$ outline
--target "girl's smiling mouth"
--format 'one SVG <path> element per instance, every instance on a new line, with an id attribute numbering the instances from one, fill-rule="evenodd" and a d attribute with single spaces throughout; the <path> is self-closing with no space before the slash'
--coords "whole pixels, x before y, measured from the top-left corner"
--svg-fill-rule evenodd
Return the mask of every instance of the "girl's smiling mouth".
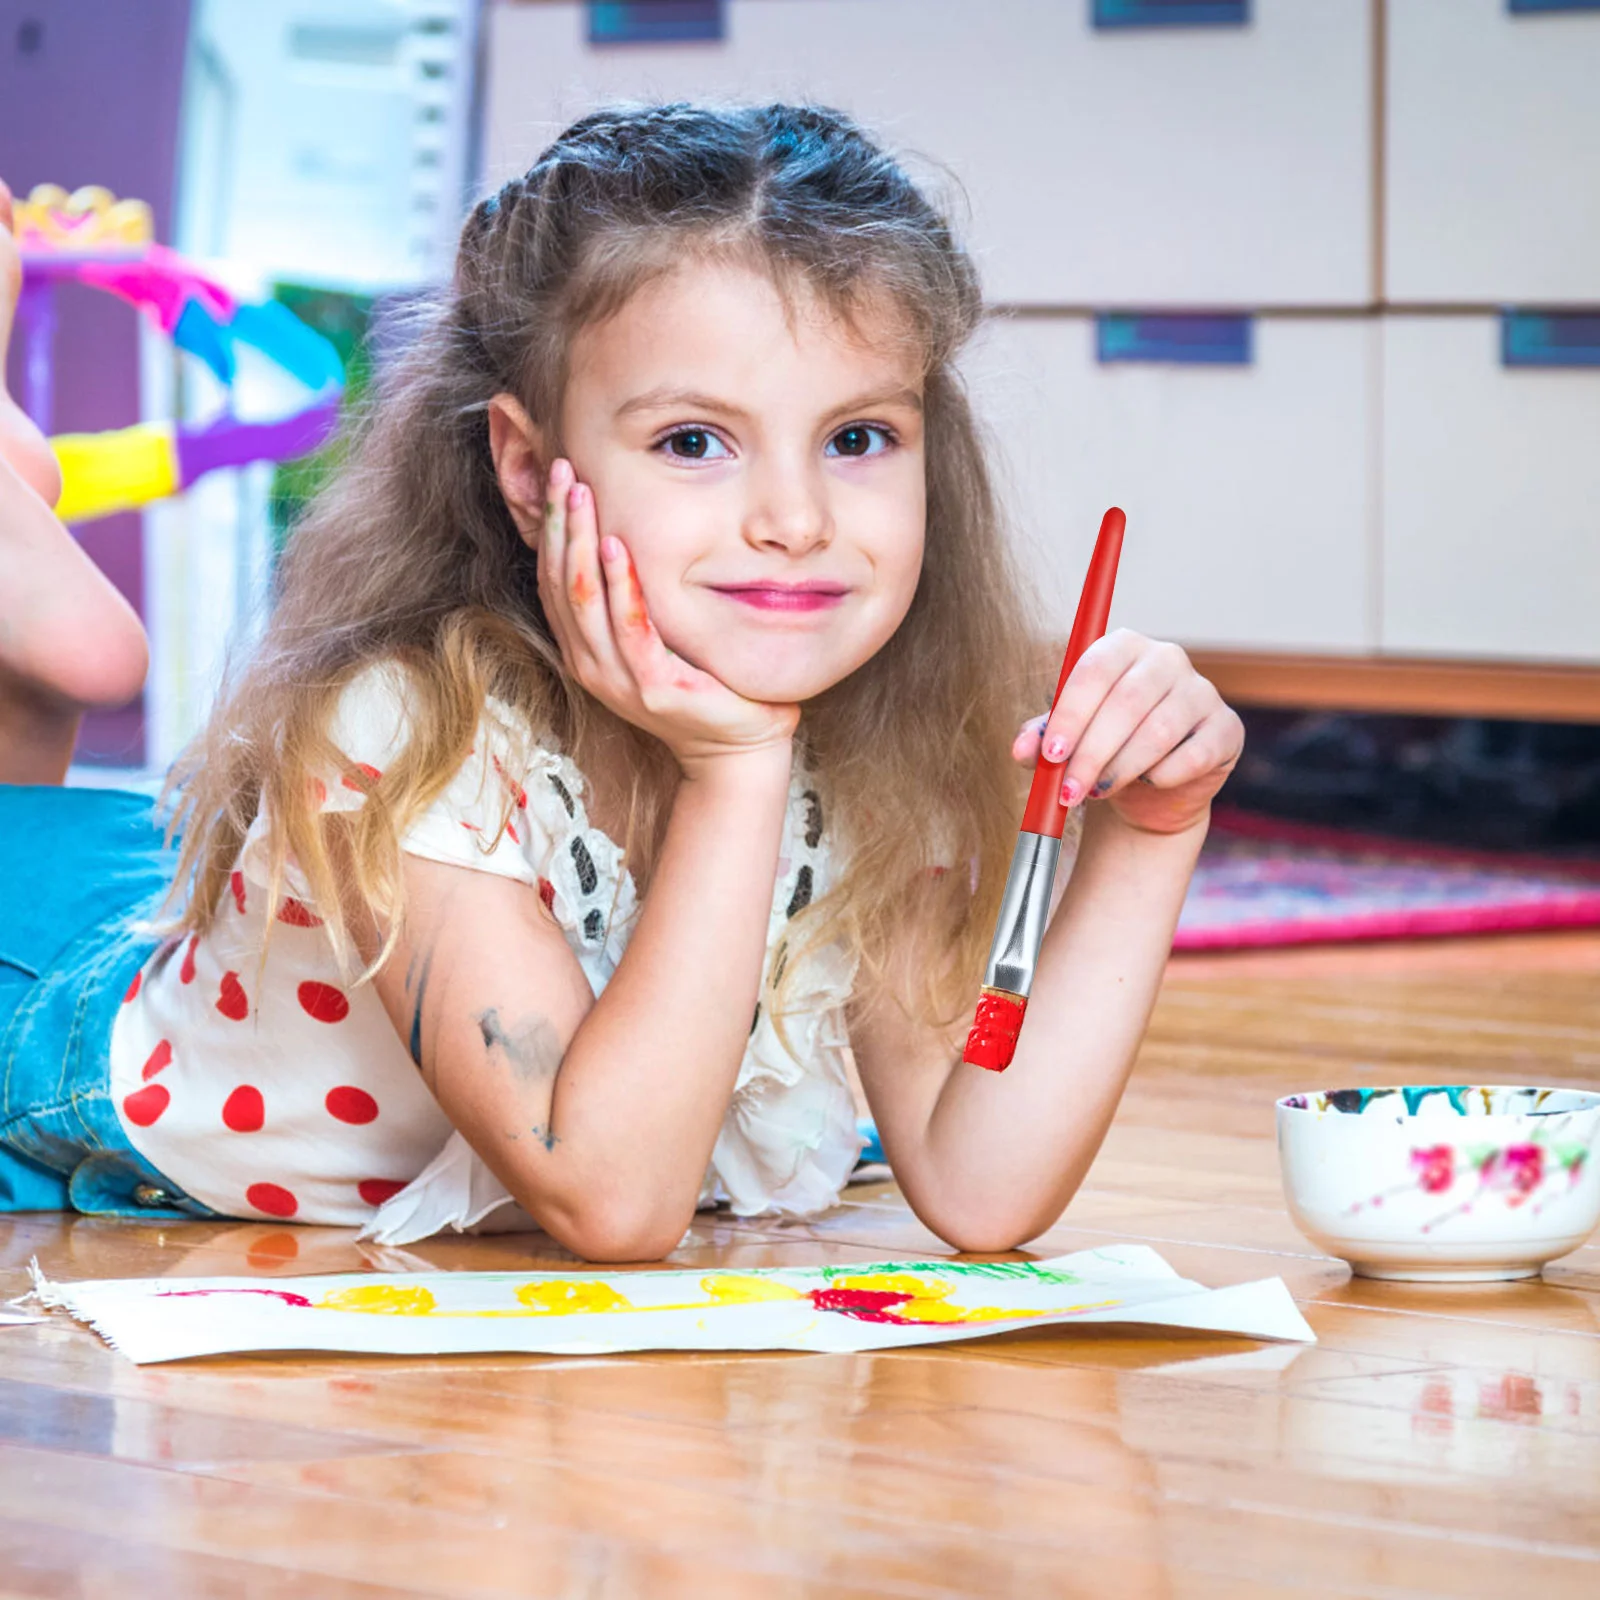
<path id="1" fill-rule="evenodd" d="M 798 584 L 761 583 L 741 585 L 712 585 L 715 592 L 758 609 L 789 612 L 805 612 L 821 610 L 837 605 L 849 591 L 842 586 L 825 582 L 809 582 Z"/>

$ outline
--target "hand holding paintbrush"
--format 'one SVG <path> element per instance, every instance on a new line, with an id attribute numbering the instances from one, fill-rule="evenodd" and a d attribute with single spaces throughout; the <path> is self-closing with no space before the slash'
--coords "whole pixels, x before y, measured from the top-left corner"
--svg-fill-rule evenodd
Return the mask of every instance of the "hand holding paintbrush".
<path id="1" fill-rule="evenodd" d="M 1113 506 L 1102 522 L 1049 715 L 1038 732 L 1039 755 L 1006 888 L 975 1019 L 962 1057 L 965 1062 L 999 1072 L 1009 1066 L 1016 1047 L 1046 926 L 1064 823 L 1071 808 L 1086 797 L 1123 796 L 1116 802 L 1124 821 L 1153 833 L 1178 832 L 1206 807 L 1242 751 L 1242 725 L 1209 684 L 1194 674 L 1183 651 L 1127 633 L 1101 647 L 1095 669 L 1074 681 L 1074 670 L 1106 632 L 1126 518 Z M 1119 693 L 1131 708 L 1149 705 L 1130 733 L 1127 715 L 1101 715 Z M 1124 791 L 1136 780 L 1144 788 L 1137 798 Z M 1018 740 L 1019 754 L 1029 729 Z"/>

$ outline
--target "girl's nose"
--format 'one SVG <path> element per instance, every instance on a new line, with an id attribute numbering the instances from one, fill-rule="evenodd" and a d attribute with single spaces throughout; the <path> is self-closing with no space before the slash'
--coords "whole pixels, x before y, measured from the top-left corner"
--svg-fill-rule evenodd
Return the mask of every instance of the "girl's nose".
<path id="1" fill-rule="evenodd" d="M 830 542 L 833 535 L 832 513 L 821 476 L 799 467 L 783 467 L 773 463 L 767 471 L 755 475 L 752 480 L 753 492 L 745 518 L 744 535 L 755 546 L 781 549 L 795 556 Z"/>

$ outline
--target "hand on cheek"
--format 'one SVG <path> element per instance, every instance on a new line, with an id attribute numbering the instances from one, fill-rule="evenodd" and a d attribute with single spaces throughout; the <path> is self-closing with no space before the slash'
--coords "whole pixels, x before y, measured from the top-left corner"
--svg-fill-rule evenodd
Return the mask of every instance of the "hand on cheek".
<path id="1" fill-rule="evenodd" d="M 583 688 L 616 714 L 664 741 L 688 773 L 712 758 L 786 745 L 798 721 L 799 707 L 748 701 L 668 649 L 652 620 L 632 556 L 619 537 L 602 535 L 592 489 L 577 481 L 570 462 L 558 459 L 551 468 L 538 551 L 538 587 L 545 614 L 568 668 Z"/>
<path id="2" fill-rule="evenodd" d="M 1243 724 L 1178 646 L 1154 641 L 1120 629 L 1091 646 L 1071 674 L 1052 713 L 1023 725 L 1012 748 L 1015 758 L 1032 766 L 1041 759 L 1061 765 L 1062 800 L 1069 806 L 1086 799 L 1106 799 L 1126 823 L 1148 832 L 1176 833 L 1205 819 L 1211 802 L 1243 752 Z"/>

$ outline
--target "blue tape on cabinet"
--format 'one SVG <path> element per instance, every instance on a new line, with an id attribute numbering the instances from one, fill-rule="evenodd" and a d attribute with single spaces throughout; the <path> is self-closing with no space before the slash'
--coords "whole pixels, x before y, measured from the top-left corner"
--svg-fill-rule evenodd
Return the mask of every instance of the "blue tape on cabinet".
<path id="1" fill-rule="evenodd" d="M 588 0 L 588 40 L 591 45 L 696 41 L 720 41 L 726 37 L 725 0 Z"/>
<path id="2" fill-rule="evenodd" d="M 1092 0 L 1091 15 L 1092 26 L 1097 29 L 1216 26 L 1235 26 L 1248 24 L 1250 17 L 1249 0 Z"/>
<path id="3" fill-rule="evenodd" d="M 1096 349 L 1099 362 L 1158 362 L 1190 364 L 1250 365 L 1253 351 L 1253 317 L 1244 314 L 1118 313 L 1100 313 L 1096 318 Z"/>
<path id="4" fill-rule="evenodd" d="M 1581 11 L 1600 11 L 1600 0 L 1508 0 L 1508 11 L 1514 15 L 1530 15 L 1544 13 Z"/>
<path id="5" fill-rule="evenodd" d="M 1510 367 L 1577 367 L 1600 368 L 1600 311 L 1549 312 L 1507 309 L 1501 313 L 1501 364 Z"/>

